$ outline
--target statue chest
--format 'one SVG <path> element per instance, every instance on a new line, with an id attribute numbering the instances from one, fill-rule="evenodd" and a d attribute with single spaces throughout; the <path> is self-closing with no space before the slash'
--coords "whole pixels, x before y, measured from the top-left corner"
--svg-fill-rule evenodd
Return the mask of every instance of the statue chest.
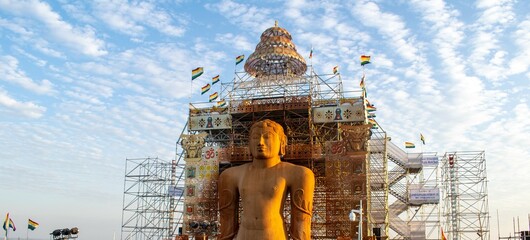
<path id="1" fill-rule="evenodd" d="M 280 172 L 276 171 L 269 171 L 272 169 L 260 169 L 252 171 L 248 171 L 241 180 L 239 188 L 242 199 L 249 198 L 255 198 L 268 199 L 283 198 L 287 190 L 287 181 L 285 177 Z"/>

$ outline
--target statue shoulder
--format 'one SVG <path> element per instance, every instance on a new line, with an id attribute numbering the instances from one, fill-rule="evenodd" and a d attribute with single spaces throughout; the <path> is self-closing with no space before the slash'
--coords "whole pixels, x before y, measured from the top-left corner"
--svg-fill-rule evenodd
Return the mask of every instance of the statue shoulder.
<path id="1" fill-rule="evenodd" d="M 286 162 L 282 162 L 283 168 L 288 171 L 290 175 L 292 175 L 297 178 L 314 178 L 314 174 L 313 171 L 306 167 Z"/>
<path id="2" fill-rule="evenodd" d="M 243 174 L 247 167 L 247 164 L 244 164 L 242 165 L 231 167 L 225 170 L 221 173 L 219 177 L 222 178 L 231 178 L 229 179 L 237 178 Z"/>

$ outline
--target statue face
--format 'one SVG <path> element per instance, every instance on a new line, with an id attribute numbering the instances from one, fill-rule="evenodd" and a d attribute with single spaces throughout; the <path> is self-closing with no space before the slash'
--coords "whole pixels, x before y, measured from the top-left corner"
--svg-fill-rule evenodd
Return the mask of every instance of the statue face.
<path id="1" fill-rule="evenodd" d="M 259 127 L 255 129 L 250 137 L 249 142 L 249 146 L 252 156 L 257 159 L 267 159 L 279 156 L 281 143 L 279 135 L 275 133 L 272 127 L 265 126 Z"/>

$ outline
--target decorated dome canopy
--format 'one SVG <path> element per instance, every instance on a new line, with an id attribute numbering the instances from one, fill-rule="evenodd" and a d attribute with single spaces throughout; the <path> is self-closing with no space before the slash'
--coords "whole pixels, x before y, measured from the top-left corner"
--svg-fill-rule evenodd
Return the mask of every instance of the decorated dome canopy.
<path id="1" fill-rule="evenodd" d="M 306 72 L 307 68 L 306 62 L 296 50 L 296 48 L 288 31 L 282 28 L 278 27 L 278 23 L 276 20 L 275 26 L 267 29 L 262 33 L 260 42 L 257 45 L 255 51 L 248 58 L 244 67 L 245 71 L 255 77 L 269 76 L 273 75 L 296 76 L 301 76 Z"/>

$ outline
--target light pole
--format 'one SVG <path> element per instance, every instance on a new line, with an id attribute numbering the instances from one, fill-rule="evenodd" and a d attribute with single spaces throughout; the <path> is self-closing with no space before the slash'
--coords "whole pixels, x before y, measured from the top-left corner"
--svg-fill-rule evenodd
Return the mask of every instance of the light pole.
<path id="1" fill-rule="evenodd" d="M 350 221 L 354 221 L 356 220 L 356 216 L 355 213 L 357 213 L 359 214 L 359 218 L 358 231 L 358 240 L 362 240 L 362 229 L 363 213 L 362 200 L 360 200 L 360 205 L 358 210 L 354 209 L 351 210 L 349 215 Z"/>

